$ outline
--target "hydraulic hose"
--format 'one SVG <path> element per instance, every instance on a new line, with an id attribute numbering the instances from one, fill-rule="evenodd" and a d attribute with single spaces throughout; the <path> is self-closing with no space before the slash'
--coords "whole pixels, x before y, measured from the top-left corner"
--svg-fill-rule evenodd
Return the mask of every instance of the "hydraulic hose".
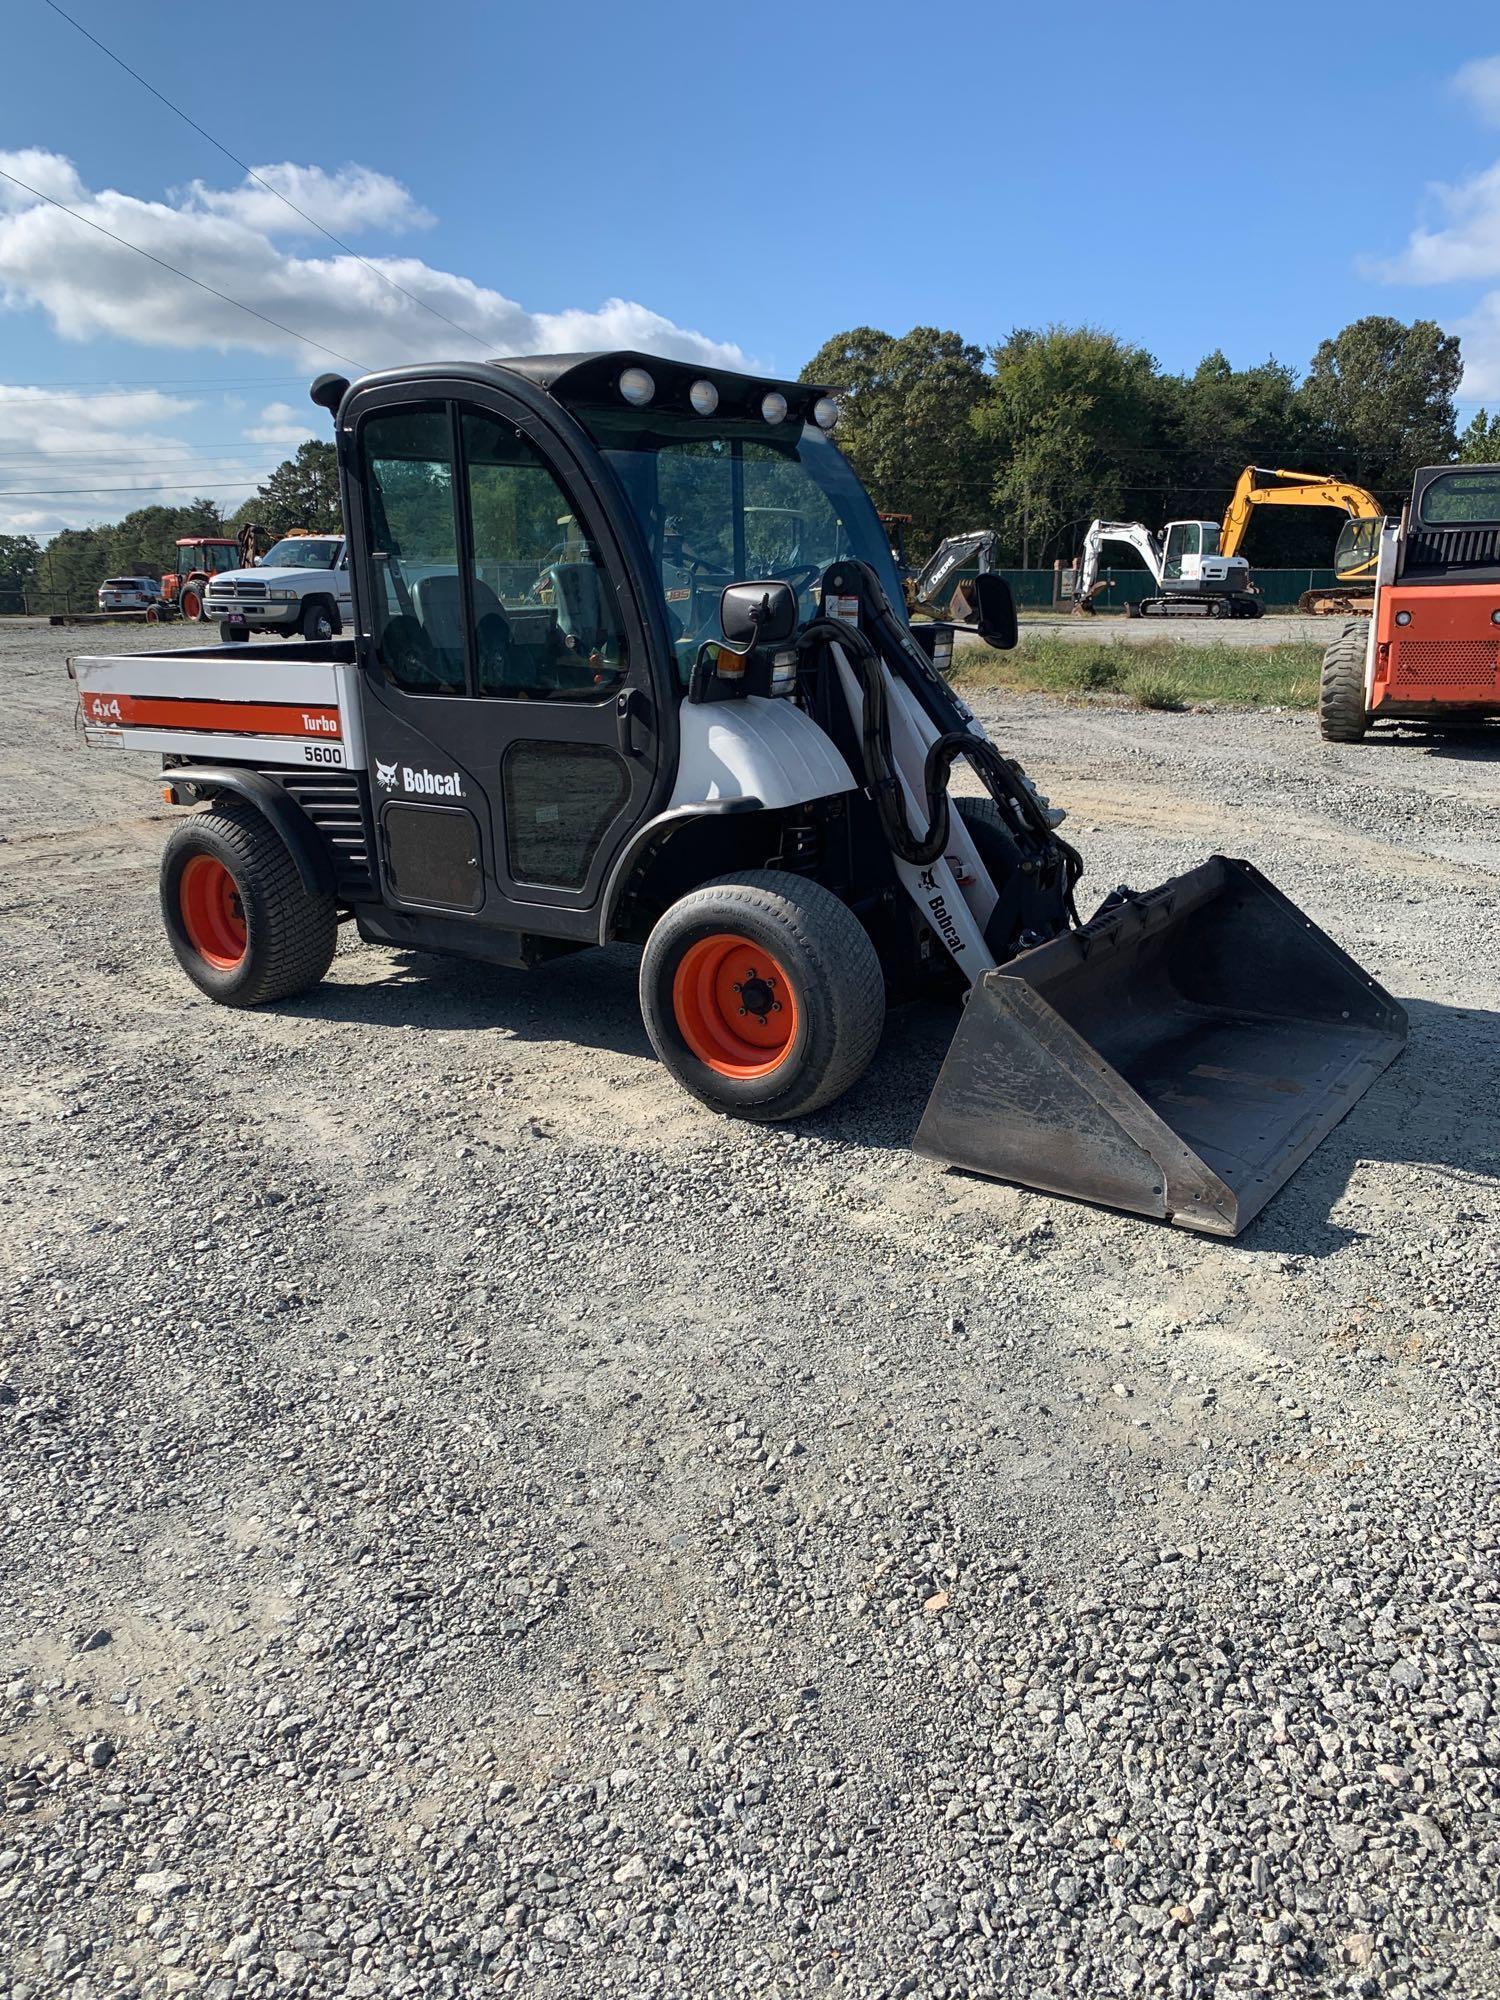
<path id="1" fill-rule="evenodd" d="M 926 752 L 923 775 L 927 828 L 919 837 L 909 825 L 891 748 L 884 661 L 863 631 L 840 620 L 821 618 L 811 621 L 801 633 L 800 645 L 839 644 L 848 658 L 862 688 L 861 745 L 865 779 L 890 846 L 900 858 L 915 866 L 928 867 L 945 853 L 950 833 L 949 777 L 955 761 L 966 757 L 982 784 L 1018 834 L 1029 832 L 1059 859 L 1063 869 L 1069 919 L 1078 923 L 1072 892 L 1083 871 L 1081 856 L 1057 833 L 1018 766 L 987 741 L 965 729 L 939 735 Z"/>

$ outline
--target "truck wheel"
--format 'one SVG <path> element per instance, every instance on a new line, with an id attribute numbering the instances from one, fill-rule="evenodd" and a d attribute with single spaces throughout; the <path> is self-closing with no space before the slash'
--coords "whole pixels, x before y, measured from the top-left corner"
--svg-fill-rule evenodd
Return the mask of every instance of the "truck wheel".
<path id="1" fill-rule="evenodd" d="M 309 895 L 283 842 L 254 807 L 226 799 L 180 823 L 169 837 L 163 856 L 160 889 L 164 922 L 174 953 L 192 981 L 214 1000 L 229 1006 L 248 1007 L 306 992 L 322 980 L 332 959 L 338 932 L 333 895 Z"/>
<path id="2" fill-rule="evenodd" d="M 324 600 L 312 600 L 304 607 L 300 622 L 300 628 L 303 638 L 312 641 L 326 641 L 334 636 L 334 625 L 332 613 Z"/>
<path id="3" fill-rule="evenodd" d="M 766 1123 L 808 1115 L 838 1098 L 866 1069 L 880 1040 L 885 1014 L 885 982 L 875 947 L 856 917 L 833 894 L 816 883 L 781 871 L 756 870 L 710 882 L 667 908 L 648 937 L 640 972 L 641 1005 L 647 1029 L 658 1056 L 680 1085 L 713 1109 Z"/>
<path id="4" fill-rule="evenodd" d="M 250 634 L 247 628 L 231 626 L 226 622 L 221 622 L 219 628 L 221 642 L 228 643 L 248 642 Z"/>
<path id="5" fill-rule="evenodd" d="M 1370 721 L 1365 706 L 1365 666 L 1369 624 L 1365 619 L 1347 622 L 1339 636 L 1326 648 L 1321 677 L 1318 708 L 1320 732 L 1326 741 L 1351 743 L 1363 740 Z"/>

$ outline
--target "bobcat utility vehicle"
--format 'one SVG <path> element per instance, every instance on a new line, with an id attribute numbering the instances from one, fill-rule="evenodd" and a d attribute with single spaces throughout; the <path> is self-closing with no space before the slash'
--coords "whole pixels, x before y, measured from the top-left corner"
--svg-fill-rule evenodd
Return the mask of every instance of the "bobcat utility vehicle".
<path id="1" fill-rule="evenodd" d="M 332 640 L 74 660 L 87 741 L 160 754 L 167 798 L 192 807 L 167 839 L 160 894 L 170 945 L 195 985 L 230 1006 L 270 1003 L 313 988 L 329 969 L 340 920 L 374 943 L 527 967 L 617 939 L 641 944 L 641 1007 L 655 1051 L 680 1084 L 716 1110 L 762 1120 L 806 1118 L 850 1088 L 875 1055 L 889 999 L 966 995 L 956 1034 L 915 1139 L 919 1150 L 972 1170 L 1234 1235 L 1401 1049 L 1405 1017 L 1372 981 L 1247 863 L 1218 857 L 1149 893 L 1116 892 L 1086 924 L 1074 908 L 1082 864 L 1020 768 L 993 744 L 931 663 L 938 627 L 909 628 L 891 551 L 872 503 L 833 441 L 834 392 L 627 352 L 422 366 L 313 385 L 335 422 L 352 579 L 353 630 Z M 975 582 L 978 627 L 993 644 L 1016 643 L 1009 588 L 993 574 Z M 949 801 L 948 773 L 963 758 L 984 795 Z"/>

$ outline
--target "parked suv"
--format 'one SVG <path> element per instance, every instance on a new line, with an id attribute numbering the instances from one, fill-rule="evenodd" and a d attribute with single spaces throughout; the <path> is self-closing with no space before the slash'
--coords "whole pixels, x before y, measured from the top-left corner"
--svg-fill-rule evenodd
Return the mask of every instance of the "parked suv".
<path id="1" fill-rule="evenodd" d="M 255 567 L 230 570 L 213 576 L 207 586 L 204 616 L 209 621 L 219 620 L 221 638 L 226 642 L 248 639 L 252 632 L 300 633 L 307 639 L 320 640 L 334 637 L 352 617 L 347 549 L 342 535 L 290 535 L 273 546 Z"/>
<path id="2" fill-rule="evenodd" d="M 142 610 L 157 602 L 162 592 L 158 580 L 146 576 L 132 575 L 105 579 L 98 588 L 97 596 L 98 608 L 101 612 L 120 610 Z"/>

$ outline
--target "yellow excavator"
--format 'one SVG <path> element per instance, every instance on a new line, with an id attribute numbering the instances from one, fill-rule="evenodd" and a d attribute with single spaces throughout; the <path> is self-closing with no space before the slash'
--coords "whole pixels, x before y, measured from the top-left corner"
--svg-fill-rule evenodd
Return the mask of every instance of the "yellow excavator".
<path id="1" fill-rule="evenodd" d="M 1222 521 L 1219 551 L 1226 557 L 1239 553 L 1255 509 L 1262 504 L 1342 508 L 1347 516 L 1333 556 L 1337 585 L 1310 590 L 1299 599 L 1299 610 L 1318 615 L 1356 615 L 1368 611 L 1374 595 L 1380 535 L 1386 512 L 1377 499 L 1365 489 L 1335 477 L 1292 470 L 1247 466 L 1240 475 Z"/>

